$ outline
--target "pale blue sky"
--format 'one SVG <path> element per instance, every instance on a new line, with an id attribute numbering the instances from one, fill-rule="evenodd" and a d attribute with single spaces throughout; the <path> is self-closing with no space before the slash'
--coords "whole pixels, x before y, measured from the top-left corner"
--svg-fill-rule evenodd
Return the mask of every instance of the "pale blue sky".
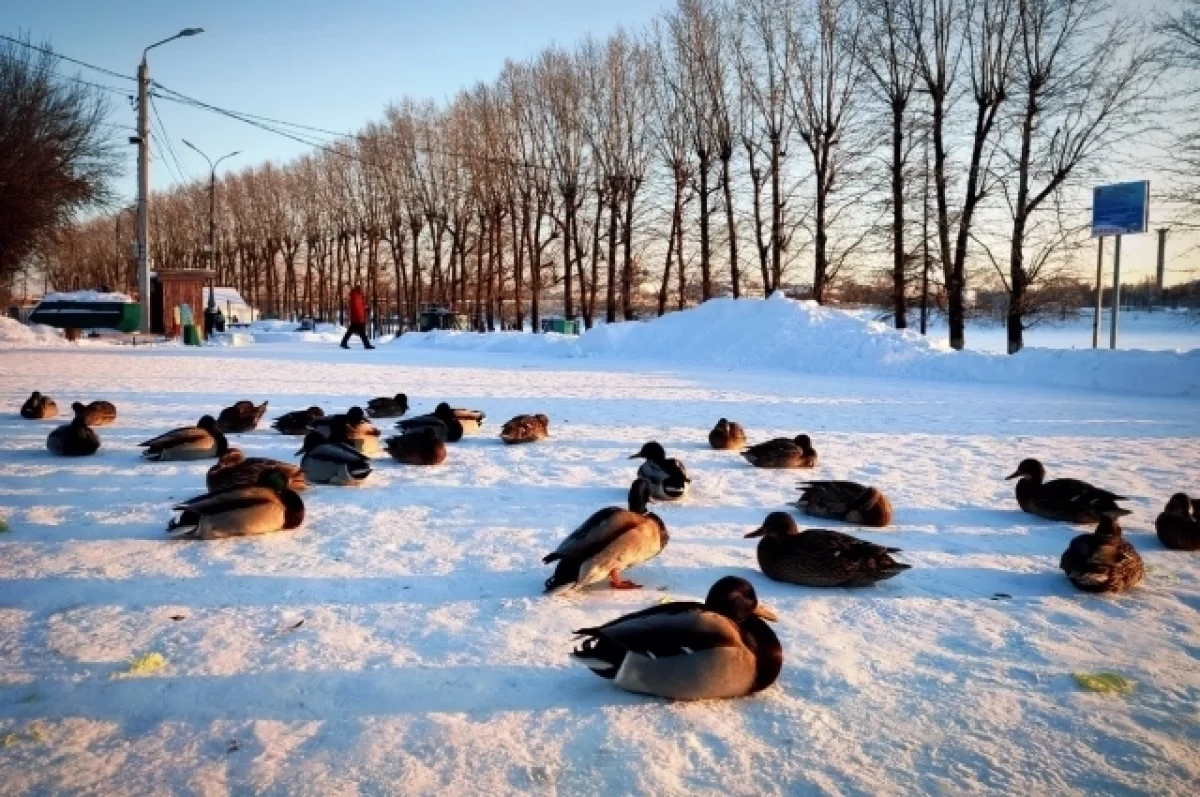
<path id="1" fill-rule="evenodd" d="M 602 36 L 621 26 L 641 28 L 673 0 L 341 0 L 209 0 L 203 3 L 82 0 L 1 0 L 0 34 L 27 33 L 35 43 L 48 40 L 58 52 L 132 76 L 144 47 L 190 26 L 204 27 L 205 34 L 172 42 L 150 52 L 151 77 L 167 87 L 215 105 L 347 133 L 382 115 L 387 102 L 408 96 L 447 99 L 462 88 L 495 78 L 506 59 L 523 60 L 553 42 L 570 45 L 590 33 Z M 289 159 L 307 147 L 221 116 L 158 100 L 159 113 L 184 167 L 197 178 L 208 170 L 202 159 L 179 143 L 184 137 L 214 157 L 239 148 L 244 154 L 226 164 L 244 165 L 268 159 Z M 133 125 L 135 115 L 127 100 L 114 96 L 114 123 Z M 174 181 L 168 165 L 157 160 L 152 167 L 152 186 L 164 189 Z M 129 171 L 120 188 L 132 198 L 135 149 L 129 148 Z M 85 79 L 116 86 L 133 85 L 83 69 Z"/>

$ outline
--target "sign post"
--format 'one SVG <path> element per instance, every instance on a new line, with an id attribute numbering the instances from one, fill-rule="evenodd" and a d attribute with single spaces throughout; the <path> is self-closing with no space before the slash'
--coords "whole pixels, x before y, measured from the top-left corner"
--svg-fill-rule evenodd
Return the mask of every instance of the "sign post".
<path id="1" fill-rule="evenodd" d="M 1104 238 L 1100 237 L 1098 241 L 1098 254 L 1097 258 L 1095 312 L 1093 321 L 1092 336 L 1093 349 L 1097 349 L 1100 329 L 1100 319 L 1102 311 L 1103 280 L 1103 264 Z"/>
<path id="2" fill-rule="evenodd" d="M 1102 286 L 1102 257 L 1103 237 L 1116 235 L 1116 246 L 1114 258 L 1114 276 L 1110 330 L 1110 348 L 1117 348 L 1118 320 L 1120 305 L 1120 260 L 1122 235 L 1144 233 L 1148 227 L 1149 199 L 1149 181 L 1137 181 L 1093 187 L 1092 237 L 1100 239 L 1101 253 L 1098 257 L 1097 280 L 1097 300 L 1096 317 L 1093 323 L 1093 346 L 1097 348 Z"/>

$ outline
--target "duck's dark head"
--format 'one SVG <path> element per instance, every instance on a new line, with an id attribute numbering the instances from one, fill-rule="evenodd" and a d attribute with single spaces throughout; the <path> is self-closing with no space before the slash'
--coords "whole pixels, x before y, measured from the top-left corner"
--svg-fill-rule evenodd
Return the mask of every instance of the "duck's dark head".
<path id="1" fill-rule="evenodd" d="M 745 535 L 745 538 L 767 537 L 772 538 L 785 537 L 800 534 L 797 525 L 792 516 L 784 512 L 773 512 L 768 515 L 759 528 Z"/>
<path id="2" fill-rule="evenodd" d="M 308 408 L 307 412 L 310 417 L 314 419 L 323 418 L 325 414 L 322 408 L 315 406 Z"/>
<path id="3" fill-rule="evenodd" d="M 359 424 L 366 420 L 366 415 L 363 409 L 358 406 L 353 406 L 345 415 L 345 419 L 351 424 Z"/>
<path id="4" fill-rule="evenodd" d="M 650 441 L 643 445 L 639 451 L 629 457 L 630 459 L 643 458 L 651 461 L 660 462 L 666 459 L 666 452 L 662 445 L 655 441 Z"/>
<path id="5" fill-rule="evenodd" d="M 706 607 L 739 623 L 753 616 L 770 621 L 777 621 L 777 616 L 766 607 L 760 606 L 753 585 L 746 580 L 735 576 L 726 576 L 717 581 L 710 589 L 705 601 Z"/>
<path id="6" fill-rule="evenodd" d="M 298 455 L 310 453 L 318 447 L 326 442 L 326 438 L 320 433 L 316 431 L 309 431 L 305 437 L 302 446 L 295 454 Z"/>
<path id="7" fill-rule="evenodd" d="M 547 415 L 539 413 L 534 416 L 543 427 L 548 427 L 549 423 L 549 419 Z"/>
<path id="8" fill-rule="evenodd" d="M 31 394 L 31 400 L 37 400 L 41 399 L 42 395 L 40 392 L 35 390 Z"/>
<path id="9" fill-rule="evenodd" d="M 1190 516 L 1192 509 L 1192 502 L 1188 495 L 1184 493 L 1177 493 L 1170 497 L 1165 508 L 1165 513 L 1175 515 L 1180 515 L 1185 517 Z"/>
<path id="10" fill-rule="evenodd" d="M 406 393 L 397 393 L 394 397 L 394 401 L 403 408 L 407 410 L 408 406 L 408 399 Z"/>
<path id="11" fill-rule="evenodd" d="M 651 490 L 649 482 L 642 478 L 638 478 L 631 484 L 628 495 L 628 506 L 630 511 L 640 514 L 646 513 L 651 494 Z"/>
<path id="12" fill-rule="evenodd" d="M 84 404 L 78 401 L 74 401 L 71 406 L 73 411 L 77 414 L 84 412 L 87 408 Z"/>
<path id="13" fill-rule="evenodd" d="M 281 468 L 268 468 L 261 472 L 257 479 L 257 485 L 268 488 L 280 493 L 287 489 L 289 481 L 287 474 Z"/>
<path id="14" fill-rule="evenodd" d="M 1022 461 L 1015 472 L 1006 477 L 1006 480 L 1011 480 L 1016 478 L 1025 479 L 1031 479 L 1039 483 L 1044 480 L 1045 472 L 1044 466 L 1036 459 L 1029 458 Z"/>
<path id="15" fill-rule="evenodd" d="M 724 431 L 728 431 L 729 427 L 729 421 L 725 418 L 720 418 L 715 425 L 717 429 Z"/>
<path id="16" fill-rule="evenodd" d="M 1122 530 L 1117 520 L 1108 516 L 1102 516 L 1095 532 L 1096 536 L 1107 537 L 1122 537 Z"/>
<path id="17" fill-rule="evenodd" d="M 794 443 L 806 454 L 813 452 L 811 437 L 806 434 L 800 434 L 794 438 Z"/>
<path id="18" fill-rule="evenodd" d="M 205 415 L 199 419 L 197 425 L 198 427 L 210 433 L 217 431 L 217 421 L 210 415 Z"/>

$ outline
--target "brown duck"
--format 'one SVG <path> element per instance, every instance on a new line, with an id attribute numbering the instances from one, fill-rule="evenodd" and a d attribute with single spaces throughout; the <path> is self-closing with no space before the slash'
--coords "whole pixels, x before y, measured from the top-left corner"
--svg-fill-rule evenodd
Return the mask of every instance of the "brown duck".
<path id="1" fill-rule="evenodd" d="M 87 456 L 94 454 L 101 447 L 101 442 L 97 434 L 77 416 L 69 424 L 58 427 L 49 434 L 46 442 L 48 450 L 57 455 L 70 457 Z"/>
<path id="2" fill-rule="evenodd" d="M 44 395 L 37 391 L 33 391 L 31 395 L 23 404 L 20 413 L 22 418 L 33 420 L 55 418 L 58 414 L 58 406 L 49 396 Z"/>
<path id="3" fill-rule="evenodd" d="M 399 393 L 392 397 L 379 397 L 368 400 L 367 413 L 374 418 L 383 418 L 400 417 L 406 414 L 409 408 L 407 394 Z"/>
<path id="4" fill-rule="evenodd" d="M 1023 511 L 1049 519 L 1087 524 L 1099 523 L 1104 516 L 1115 519 L 1130 514 L 1130 510 L 1122 509 L 1116 502 L 1128 499 L 1080 480 L 1072 479 L 1059 479 L 1045 481 L 1045 469 L 1037 459 L 1025 459 L 1006 480 L 1019 478 L 1015 490 L 1018 503 Z"/>
<path id="5" fill-rule="evenodd" d="M 1132 545 L 1123 538 L 1121 529 L 1116 519 L 1102 515 L 1095 532 L 1075 537 L 1060 559 L 1060 567 L 1074 585 L 1082 591 L 1098 593 L 1116 593 L 1124 591 L 1140 582 L 1145 574 L 1141 557 Z"/>
<path id="6" fill-rule="evenodd" d="M 812 446 L 810 437 L 804 433 L 791 440 L 784 438 L 778 438 L 752 446 L 742 451 L 742 456 L 755 467 L 771 469 L 787 469 L 812 468 L 816 466 L 818 459 L 817 452 Z"/>
<path id="7" fill-rule="evenodd" d="M 745 536 L 749 538 L 761 538 L 757 548 L 758 563 L 764 574 L 773 580 L 815 587 L 854 587 L 867 586 L 891 578 L 908 569 L 909 565 L 896 562 L 890 555 L 900 550 L 881 546 L 837 531 L 821 529 L 799 530 L 793 518 L 784 512 L 773 512 L 766 518 L 761 527 Z"/>
<path id="8" fill-rule="evenodd" d="M 541 413 L 534 415 L 519 415 L 506 422 L 501 431 L 500 436 L 504 443 L 512 445 L 539 441 L 548 438 L 549 417 Z"/>
<path id="9" fill-rule="evenodd" d="M 308 483 L 302 469 L 298 466 L 268 458 L 248 457 L 239 449 L 231 447 L 207 472 L 206 482 L 209 492 L 217 492 L 237 487 L 255 486 L 263 472 L 274 469 L 286 476 L 288 488 L 294 491 L 303 491 L 308 487 Z"/>
<path id="10" fill-rule="evenodd" d="M 106 401 L 94 401 L 86 405 L 80 402 L 75 402 L 71 405 L 76 417 L 82 417 L 85 424 L 92 427 L 108 425 L 116 421 L 117 413 L 115 405 Z"/>
<path id="11" fill-rule="evenodd" d="M 243 433 L 255 430 L 259 422 L 268 409 L 269 402 L 264 401 L 261 405 L 255 406 L 251 401 L 241 400 L 221 411 L 217 420 L 218 428 L 225 433 Z"/>
<path id="12" fill-rule="evenodd" d="M 708 438 L 711 448 L 718 450 L 737 450 L 743 448 L 746 444 L 746 436 L 743 427 L 738 423 L 721 418 L 709 433 Z"/>
<path id="13" fill-rule="evenodd" d="M 387 452 L 397 462 L 410 465 L 429 466 L 442 464 L 448 455 L 445 443 L 439 438 L 434 429 L 427 427 L 420 430 L 389 438 L 385 445 Z"/>
<path id="14" fill-rule="evenodd" d="M 272 427 L 284 435 L 306 436 L 314 422 L 324 417 L 325 413 L 320 407 L 313 406 L 305 410 L 300 410 L 289 412 L 279 417 L 273 422 Z"/>
<path id="15" fill-rule="evenodd" d="M 880 528 L 888 526 L 893 518 L 892 506 L 884 494 L 877 489 L 851 481 L 828 480 L 803 482 L 800 487 L 801 495 L 794 505 L 806 514 L 816 517 L 838 520 L 859 525 Z"/>
<path id="16" fill-rule="evenodd" d="M 1177 493 L 1171 497 L 1162 513 L 1157 517 L 1155 526 L 1158 538 L 1165 547 L 1175 550 L 1190 551 L 1200 550 L 1200 501 L 1192 501 L 1185 493 Z"/>

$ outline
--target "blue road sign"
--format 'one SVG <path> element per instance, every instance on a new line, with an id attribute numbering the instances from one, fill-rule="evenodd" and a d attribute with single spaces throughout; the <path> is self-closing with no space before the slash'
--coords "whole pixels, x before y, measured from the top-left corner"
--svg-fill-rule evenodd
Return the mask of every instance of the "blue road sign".
<path id="1" fill-rule="evenodd" d="M 1092 227 L 1092 237 L 1098 237 L 1142 233 L 1146 232 L 1148 225 L 1149 193 L 1149 180 L 1096 186 L 1093 190 Z"/>

